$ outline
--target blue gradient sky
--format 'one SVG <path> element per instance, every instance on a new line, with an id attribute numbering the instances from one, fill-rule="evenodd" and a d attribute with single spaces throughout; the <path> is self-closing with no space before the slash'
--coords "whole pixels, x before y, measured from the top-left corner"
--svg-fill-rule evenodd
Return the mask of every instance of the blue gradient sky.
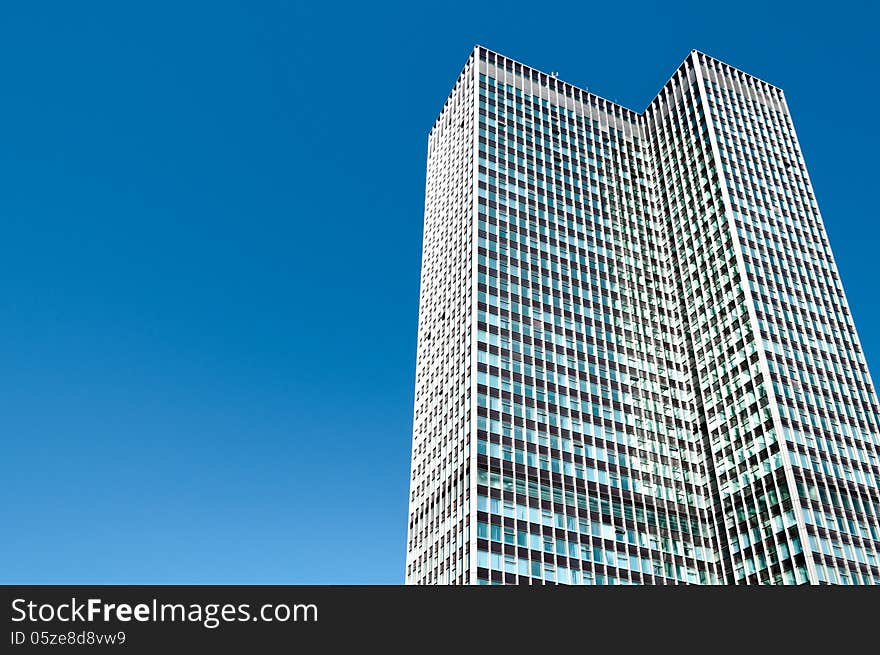
<path id="1" fill-rule="evenodd" d="M 4 497 L 0 507 L 0 583 L 399 583 L 403 577 L 426 134 L 472 46 L 478 42 L 640 111 L 693 47 L 785 88 L 868 359 L 880 371 L 880 315 L 876 306 L 877 189 L 878 17 L 867 3 L 677 3 L 554 3 L 299 4 L 279 2 L 13 3 L 0 8 L 0 367 L 0 474 Z"/>

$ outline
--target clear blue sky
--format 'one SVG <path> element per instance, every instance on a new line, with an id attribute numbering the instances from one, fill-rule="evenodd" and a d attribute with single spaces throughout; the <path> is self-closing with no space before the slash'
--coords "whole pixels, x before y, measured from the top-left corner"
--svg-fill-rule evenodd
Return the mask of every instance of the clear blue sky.
<path id="1" fill-rule="evenodd" d="M 878 14 L 865 3 L 470 3 L 152 2 L 7 2 L 0 10 L 0 411 L 2 502 L 0 506 L 0 583 L 400 583 L 403 578 L 426 135 L 472 46 L 477 42 L 641 111 L 692 47 L 703 50 L 785 89 L 868 359 L 880 375 L 880 315 L 877 308 L 878 170 Z"/>

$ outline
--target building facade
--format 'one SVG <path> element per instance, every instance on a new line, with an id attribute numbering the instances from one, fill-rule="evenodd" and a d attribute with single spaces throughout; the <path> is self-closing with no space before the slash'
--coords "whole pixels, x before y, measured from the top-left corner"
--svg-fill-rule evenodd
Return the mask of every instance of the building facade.
<path id="1" fill-rule="evenodd" d="M 782 90 L 697 51 L 692 51 L 644 112 L 638 113 L 479 46 L 473 51 L 429 135 L 406 568 L 407 584 L 880 584 L 880 441 L 878 400 L 853 323 Z"/>

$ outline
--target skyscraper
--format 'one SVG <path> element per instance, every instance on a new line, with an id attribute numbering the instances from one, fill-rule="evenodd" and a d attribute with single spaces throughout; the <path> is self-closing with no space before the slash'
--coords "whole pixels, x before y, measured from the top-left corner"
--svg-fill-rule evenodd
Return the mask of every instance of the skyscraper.
<path id="1" fill-rule="evenodd" d="M 429 135 L 406 572 L 406 583 L 631 584 L 880 584 L 880 437 L 877 398 L 855 330 L 782 89 L 693 50 L 645 110 L 638 113 L 481 47 L 475 47 Z"/>

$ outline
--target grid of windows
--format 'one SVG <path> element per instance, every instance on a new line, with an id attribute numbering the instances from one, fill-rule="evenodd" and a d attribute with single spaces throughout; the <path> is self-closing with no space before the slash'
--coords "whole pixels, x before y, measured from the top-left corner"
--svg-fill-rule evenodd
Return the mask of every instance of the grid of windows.
<path id="1" fill-rule="evenodd" d="M 781 90 L 694 51 L 642 115 L 478 46 L 472 54 L 429 137 L 406 581 L 410 583 L 651 584 L 878 582 L 877 404 Z"/>

